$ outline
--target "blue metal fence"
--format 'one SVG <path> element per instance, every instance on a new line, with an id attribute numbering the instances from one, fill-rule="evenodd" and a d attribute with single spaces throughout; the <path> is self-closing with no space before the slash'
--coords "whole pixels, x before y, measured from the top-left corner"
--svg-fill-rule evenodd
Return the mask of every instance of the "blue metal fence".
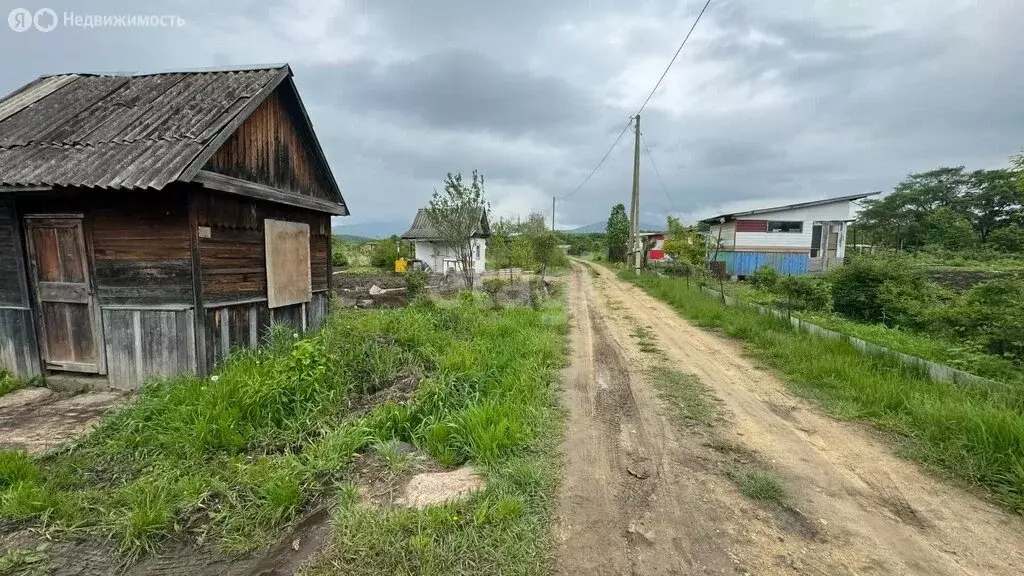
<path id="1" fill-rule="evenodd" d="M 808 273 L 809 263 L 809 254 L 805 252 L 719 252 L 717 259 L 726 263 L 726 272 L 731 275 L 743 276 L 750 275 L 759 268 L 766 265 L 774 269 L 782 275 L 803 275 Z"/>

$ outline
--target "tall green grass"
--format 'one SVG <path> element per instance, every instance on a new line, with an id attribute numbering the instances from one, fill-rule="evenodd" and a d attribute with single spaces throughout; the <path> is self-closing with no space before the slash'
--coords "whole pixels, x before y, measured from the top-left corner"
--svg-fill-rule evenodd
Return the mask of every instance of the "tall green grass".
<path id="1" fill-rule="evenodd" d="M 956 368 L 986 378 L 1024 389 L 1024 372 L 1011 359 L 987 353 L 981 349 L 980 345 L 962 341 L 954 341 L 935 335 L 928 335 L 903 329 L 887 327 L 883 324 L 869 324 L 848 319 L 833 313 L 800 311 L 793 315 L 823 327 L 840 332 L 904 353 Z M 726 293 L 741 300 L 766 306 L 779 307 L 778 297 L 744 282 L 726 282 L 724 286 Z"/>
<path id="2" fill-rule="evenodd" d="M 23 387 L 24 385 L 19 379 L 9 372 L 3 369 L 0 369 L 0 396 L 1 396 L 19 389 Z"/>
<path id="3" fill-rule="evenodd" d="M 112 538 L 129 560 L 157 550 L 165 539 L 176 534 L 216 541 L 226 552 L 243 553 L 264 547 L 315 500 L 334 494 L 356 452 L 399 440 L 414 443 L 448 466 L 472 461 L 495 476 L 500 487 L 511 465 L 531 467 L 542 478 L 544 497 L 513 491 L 532 520 L 549 513 L 547 499 L 554 487 L 553 456 L 537 447 L 549 447 L 558 423 L 552 384 L 554 368 L 561 363 L 565 316 L 558 302 L 534 308 L 496 309 L 476 298 L 462 298 L 443 307 L 424 300 L 405 310 L 337 311 L 318 333 L 299 340 L 279 330 L 262 350 L 236 352 L 212 378 L 185 377 L 148 384 L 133 405 L 107 418 L 89 437 L 58 453 L 38 460 L 15 451 L 0 451 L 0 522 L 18 522 Z M 420 381 L 417 391 L 406 404 L 385 403 L 365 412 L 349 410 L 358 400 L 408 377 Z M 519 545 L 531 547 L 533 556 L 546 554 L 543 530 Z M 368 550 L 362 561 L 373 560 Z"/>
<path id="4" fill-rule="evenodd" d="M 901 440 L 901 453 L 952 477 L 986 489 L 998 500 L 1019 513 L 1024 512 L 1024 424 L 1020 390 L 1000 385 L 971 388 L 932 382 L 924 374 L 887 357 L 863 356 L 847 342 L 816 338 L 804 332 L 795 332 L 786 321 L 743 307 L 727 307 L 696 289 L 688 289 L 682 280 L 650 275 L 619 274 L 622 279 L 633 282 L 653 296 L 668 303 L 699 325 L 719 329 L 729 336 L 746 342 L 746 352 L 784 374 L 794 392 L 819 400 L 827 410 L 841 417 L 872 422 L 878 427 L 896 433 Z"/>

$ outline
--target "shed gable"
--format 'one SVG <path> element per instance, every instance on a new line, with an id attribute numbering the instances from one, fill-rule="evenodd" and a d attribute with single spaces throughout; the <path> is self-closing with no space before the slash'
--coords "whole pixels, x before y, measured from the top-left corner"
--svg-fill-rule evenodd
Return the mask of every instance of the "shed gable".
<path id="1" fill-rule="evenodd" d="M 211 157 L 203 169 L 260 184 L 299 195 L 335 202 L 343 202 L 324 166 L 319 160 L 319 146 L 300 109 L 301 105 L 291 91 L 289 82 L 283 82 L 266 99 Z"/>

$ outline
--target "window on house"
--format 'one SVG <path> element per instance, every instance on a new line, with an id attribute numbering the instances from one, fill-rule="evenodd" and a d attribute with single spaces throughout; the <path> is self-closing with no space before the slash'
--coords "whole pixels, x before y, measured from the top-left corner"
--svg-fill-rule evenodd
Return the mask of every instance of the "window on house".
<path id="1" fill-rule="evenodd" d="M 475 248 L 475 258 L 476 260 L 480 260 L 480 245 L 476 245 Z"/>
<path id="2" fill-rule="evenodd" d="M 767 231 L 770 233 L 777 232 L 798 233 L 802 233 L 803 223 L 802 221 L 768 221 L 767 226 Z"/>

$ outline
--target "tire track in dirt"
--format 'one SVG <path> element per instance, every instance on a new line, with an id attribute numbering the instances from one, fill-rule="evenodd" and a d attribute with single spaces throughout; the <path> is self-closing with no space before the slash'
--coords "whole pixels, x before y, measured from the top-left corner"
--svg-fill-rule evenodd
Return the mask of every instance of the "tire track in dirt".
<path id="1" fill-rule="evenodd" d="M 556 532 L 561 544 L 555 567 L 559 574 L 641 574 L 734 573 L 739 562 L 727 552 L 711 514 L 699 514 L 700 501 L 707 499 L 707 492 L 700 482 L 678 482 L 678 470 L 693 465 L 679 466 L 680 448 L 665 420 L 657 414 L 657 404 L 633 363 L 625 356 L 623 344 L 613 335 L 606 310 L 596 305 L 592 283 L 581 268 L 573 267 L 570 295 L 572 314 L 572 362 L 564 374 L 564 395 L 571 415 L 563 449 L 567 459 L 566 477 L 562 488 Z"/>
<path id="2" fill-rule="evenodd" d="M 743 559 L 736 569 L 753 573 L 978 575 L 1024 573 L 1024 521 L 963 490 L 923 473 L 917 466 L 894 455 L 893 447 L 867 426 L 824 417 L 811 402 L 790 395 L 779 378 L 758 368 L 744 356 L 739 343 L 691 326 L 670 307 L 614 277 L 610 271 L 598 267 L 597 289 L 589 292 L 589 309 L 599 316 L 610 300 L 625 305 L 624 311 L 606 322 L 611 339 L 625 344 L 633 322 L 649 326 L 667 361 L 675 368 L 695 374 L 720 399 L 731 414 L 729 422 L 718 427 L 726 439 L 760 456 L 782 478 L 789 494 L 791 518 L 773 516 L 719 494 L 713 505 L 695 508 L 696 514 L 709 514 L 726 537 L 721 539 L 731 556 Z M 700 468 L 689 470 L 690 475 L 701 479 L 712 493 L 721 488 L 720 479 Z M 815 533 L 814 538 L 794 539 L 809 518 Z M 634 393 L 640 405 L 643 394 L 634 383 Z M 678 479 L 670 482 L 662 475 L 661 484 L 683 483 Z M 691 567 L 677 573 L 700 573 Z"/>

